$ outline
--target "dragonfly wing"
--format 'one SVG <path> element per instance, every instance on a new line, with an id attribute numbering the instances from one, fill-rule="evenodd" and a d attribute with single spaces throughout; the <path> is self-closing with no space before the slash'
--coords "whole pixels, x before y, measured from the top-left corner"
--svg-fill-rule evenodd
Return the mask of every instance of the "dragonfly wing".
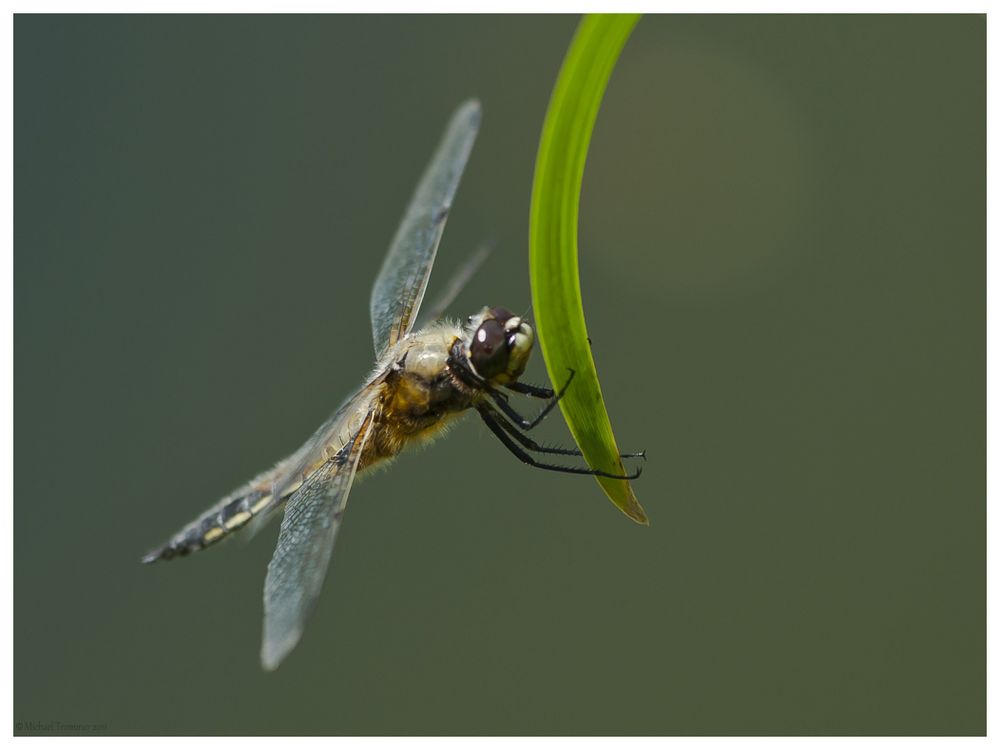
<path id="1" fill-rule="evenodd" d="M 482 244 L 473 255 L 466 259 L 453 275 L 444 290 L 424 312 L 418 319 L 416 326 L 419 329 L 428 323 L 442 318 L 449 307 L 486 260 L 492 251 L 492 244 Z"/>
<path id="2" fill-rule="evenodd" d="M 338 408 L 294 454 L 281 463 L 277 469 L 272 488 L 273 497 L 284 499 L 288 497 L 307 481 L 311 473 L 340 452 L 358 431 L 378 399 L 384 380 L 384 373 L 376 376 L 341 404 Z"/>
<path id="3" fill-rule="evenodd" d="M 323 584 L 342 516 L 374 418 L 374 410 L 368 413 L 360 427 L 343 448 L 313 473 L 288 499 L 274 555 L 269 563 L 264 590 L 264 616 L 261 658 L 263 667 L 269 671 L 275 669 L 299 641 L 306 621 L 314 606 Z"/>
<path id="4" fill-rule="evenodd" d="M 476 100 L 470 100 L 461 105 L 452 117 L 440 144 L 418 185 L 389 249 L 373 288 L 370 305 L 375 352 L 379 357 L 411 330 L 424 295 L 437 250 L 451 205 L 478 131 L 480 119 L 480 105 Z"/>

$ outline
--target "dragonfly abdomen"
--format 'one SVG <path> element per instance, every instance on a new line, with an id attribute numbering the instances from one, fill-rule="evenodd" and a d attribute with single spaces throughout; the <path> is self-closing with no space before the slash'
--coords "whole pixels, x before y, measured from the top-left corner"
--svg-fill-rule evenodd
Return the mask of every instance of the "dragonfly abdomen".
<path id="1" fill-rule="evenodd" d="M 226 538 L 275 506 L 271 491 L 273 471 L 264 474 L 224 498 L 182 529 L 165 544 L 147 553 L 141 560 L 146 563 L 183 556 L 214 544 Z"/>

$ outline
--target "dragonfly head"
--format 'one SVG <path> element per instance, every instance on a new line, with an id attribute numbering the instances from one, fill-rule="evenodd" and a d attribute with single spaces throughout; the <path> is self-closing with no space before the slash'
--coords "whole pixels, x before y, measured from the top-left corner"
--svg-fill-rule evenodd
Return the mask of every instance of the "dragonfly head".
<path id="1" fill-rule="evenodd" d="M 475 372 L 483 379 L 498 385 L 503 385 L 516 381 L 524 371 L 534 342 L 534 332 L 529 324 L 505 308 L 484 308 L 479 314 L 468 318 L 468 360 Z"/>

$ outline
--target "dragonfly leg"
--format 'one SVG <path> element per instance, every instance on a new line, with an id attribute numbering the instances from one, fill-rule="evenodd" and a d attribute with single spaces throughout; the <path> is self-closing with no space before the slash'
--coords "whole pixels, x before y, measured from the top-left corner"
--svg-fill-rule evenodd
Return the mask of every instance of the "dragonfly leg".
<path id="1" fill-rule="evenodd" d="M 502 415 L 492 412 L 491 417 L 499 426 L 519 443 L 530 451 L 549 454 L 575 456 L 582 456 L 582 454 L 578 449 L 573 449 L 554 447 L 546 447 L 537 443 L 528 436 L 521 432 Z"/>
<path id="2" fill-rule="evenodd" d="M 528 449 L 536 452 L 560 455 L 583 456 L 579 450 L 556 447 L 546 447 L 539 444 L 521 432 L 502 415 L 493 412 L 491 416 L 506 432 L 523 446 Z M 647 458 L 644 450 L 639 452 L 618 454 L 620 458 Z"/>
<path id="3" fill-rule="evenodd" d="M 636 479 L 641 473 L 641 466 L 633 474 L 625 475 L 615 475 L 596 469 L 580 467 L 569 467 L 539 462 L 518 444 L 509 432 L 515 428 L 508 423 L 508 430 L 502 425 L 504 421 L 502 416 L 496 414 L 488 407 L 481 407 L 478 411 L 487 426 L 513 455 L 523 462 L 536 468 L 565 473 L 607 477 L 617 479 Z M 525 436 L 519 434 L 519 438 L 523 438 L 536 445 Z M 564 455 L 579 455 L 574 452 L 568 452 Z"/>
<path id="4" fill-rule="evenodd" d="M 518 381 L 505 385 L 508 390 L 541 399 L 550 399 L 555 396 L 555 392 L 551 388 L 536 386 Z"/>
<path id="5" fill-rule="evenodd" d="M 571 368 L 569 377 L 560 390 L 551 398 L 534 419 L 529 421 L 522 416 L 507 403 L 507 399 L 499 392 L 492 388 L 487 391 L 502 412 L 523 430 L 531 430 L 541 422 L 552 410 L 565 393 L 573 379 L 575 372 Z"/>

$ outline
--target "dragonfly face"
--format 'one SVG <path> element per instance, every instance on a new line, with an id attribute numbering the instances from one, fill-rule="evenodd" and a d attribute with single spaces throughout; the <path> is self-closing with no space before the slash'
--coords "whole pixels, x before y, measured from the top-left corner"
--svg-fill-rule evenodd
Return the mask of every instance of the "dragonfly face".
<path id="1" fill-rule="evenodd" d="M 516 381 L 523 373 L 534 342 L 533 330 L 528 323 L 504 308 L 486 308 L 477 316 L 468 318 L 470 327 L 475 327 L 467 344 L 467 356 L 471 367 L 478 376 L 497 385 L 504 385 Z"/>
<path id="2" fill-rule="evenodd" d="M 457 415 L 474 408 L 491 431 L 522 461 L 540 468 L 579 474 L 603 474 L 592 469 L 554 465 L 539 461 L 529 452 L 579 457 L 577 450 L 540 447 L 521 431 L 533 428 L 553 407 L 562 393 L 520 383 L 535 337 L 528 322 L 504 308 L 489 307 L 468 318 L 464 326 L 440 320 L 413 331 L 451 203 L 478 130 L 480 115 L 479 103 L 470 100 L 457 110 L 413 197 L 376 280 L 371 296 L 371 317 L 377 364 L 373 374 L 352 394 L 298 451 L 228 495 L 142 559 L 145 563 L 182 556 L 225 539 L 235 531 L 283 506 L 285 510 L 277 543 L 265 580 L 262 662 L 265 669 L 274 669 L 297 643 L 321 589 L 350 490 L 357 474 L 397 455 L 408 444 L 429 437 Z M 515 411 L 503 390 L 548 400 L 544 409 L 530 422 Z M 472 272 L 468 265 L 449 288 L 452 299 Z M 434 308 L 443 311 L 447 301 Z"/>

